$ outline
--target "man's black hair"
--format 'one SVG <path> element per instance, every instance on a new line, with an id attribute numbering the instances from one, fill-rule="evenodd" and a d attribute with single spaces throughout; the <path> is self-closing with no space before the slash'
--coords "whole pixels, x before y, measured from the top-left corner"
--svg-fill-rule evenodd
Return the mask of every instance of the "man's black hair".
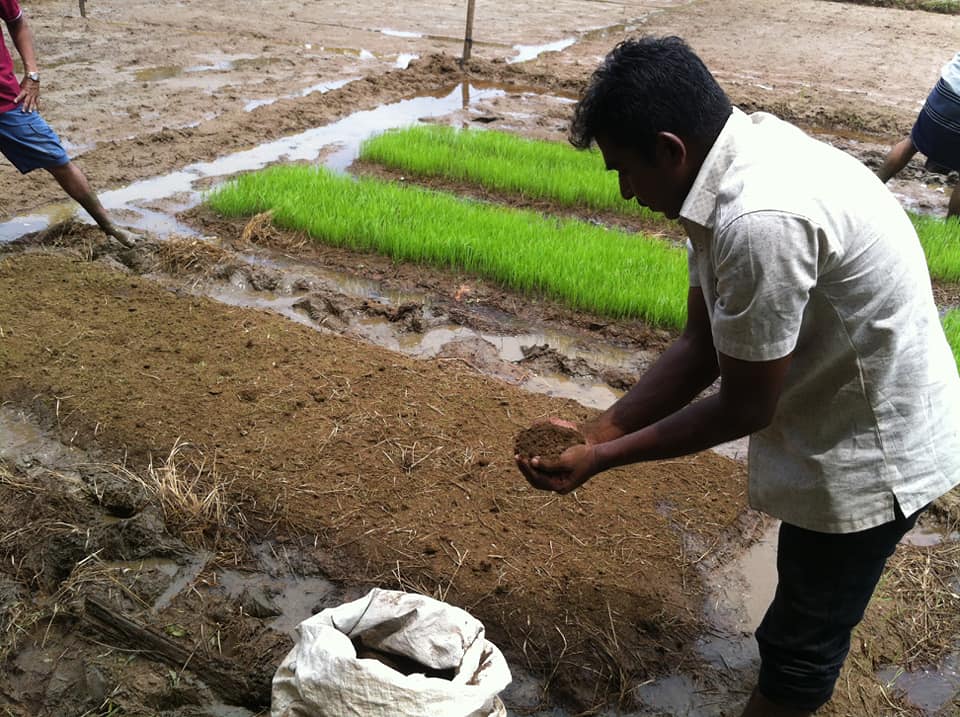
<path id="1" fill-rule="evenodd" d="M 666 131 L 709 148 L 719 134 L 732 111 L 730 100 L 701 60 L 680 37 L 647 37 L 622 41 L 607 55 L 602 64 L 593 74 L 590 82 L 576 107 L 569 134 L 570 143 L 585 150 L 600 136 L 622 146 L 637 150 L 641 156 L 653 160 L 656 134 Z"/>

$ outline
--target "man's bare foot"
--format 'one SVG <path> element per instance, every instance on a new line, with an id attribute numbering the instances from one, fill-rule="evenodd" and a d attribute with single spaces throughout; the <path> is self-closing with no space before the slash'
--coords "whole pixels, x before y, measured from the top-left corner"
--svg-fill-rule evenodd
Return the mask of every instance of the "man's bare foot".
<path id="1" fill-rule="evenodd" d="M 143 241 L 144 237 L 134 232 L 127 230 L 123 230 L 116 227 L 112 227 L 108 230 L 105 230 L 108 235 L 113 237 L 127 248 L 131 248 Z"/>

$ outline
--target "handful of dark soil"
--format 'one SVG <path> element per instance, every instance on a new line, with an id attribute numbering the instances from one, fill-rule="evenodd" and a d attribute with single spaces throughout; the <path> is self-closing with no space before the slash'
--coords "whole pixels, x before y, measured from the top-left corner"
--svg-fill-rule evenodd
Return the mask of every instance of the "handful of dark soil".
<path id="1" fill-rule="evenodd" d="M 521 431 L 516 435 L 514 448 L 515 454 L 527 459 L 537 456 L 555 461 L 569 447 L 586 442 L 585 438 L 578 430 L 550 423 L 541 423 Z"/>

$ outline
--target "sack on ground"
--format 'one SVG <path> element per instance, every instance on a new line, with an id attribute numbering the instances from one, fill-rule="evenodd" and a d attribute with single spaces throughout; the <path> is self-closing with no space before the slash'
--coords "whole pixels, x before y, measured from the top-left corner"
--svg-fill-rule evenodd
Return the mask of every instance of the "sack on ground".
<path id="1" fill-rule="evenodd" d="M 512 681 L 509 669 L 500 649 L 485 639 L 484 625 L 464 610 L 422 595 L 375 589 L 361 599 L 320 612 L 299 624 L 296 644 L 284 659 L 273 678 L 271 716 L 276 717 L 506 717 L 506 711 L 498 695 Z"/>

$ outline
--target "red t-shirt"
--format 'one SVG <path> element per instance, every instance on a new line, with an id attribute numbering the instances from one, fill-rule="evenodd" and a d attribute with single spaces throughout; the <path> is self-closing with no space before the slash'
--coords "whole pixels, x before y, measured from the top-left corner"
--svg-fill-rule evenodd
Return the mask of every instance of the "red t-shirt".
<path id="1" fill-rule="evenodd" d="M 20 85 L 14 71 L 13 61 L 9 51 L 4 43 L 2 33 L 0 33 L 0 112 L 6 112 L 18 106 L 14 100 L 20 91 Z M 9 23 L 19 18 L 21 14 L 21 9 L 17 0 L 0 0 L 0 20 Z"/>

